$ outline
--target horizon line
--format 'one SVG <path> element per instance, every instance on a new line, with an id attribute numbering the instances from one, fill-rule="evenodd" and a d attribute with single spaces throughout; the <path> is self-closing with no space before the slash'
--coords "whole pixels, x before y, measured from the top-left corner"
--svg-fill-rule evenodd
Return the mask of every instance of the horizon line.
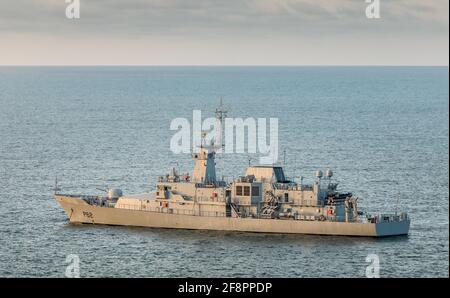
<path id="1" fill-rule="evenodd" d="M 449 67 L 449 64 L 0 64 L 0 67 Z"/>

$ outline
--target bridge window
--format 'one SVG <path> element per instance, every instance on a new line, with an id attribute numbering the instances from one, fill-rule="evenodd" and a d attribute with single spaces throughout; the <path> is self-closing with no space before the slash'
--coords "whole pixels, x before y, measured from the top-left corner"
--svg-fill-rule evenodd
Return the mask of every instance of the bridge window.
<path id="1" fill-rule="evenodd" d="M 260 190 L 259 186 L 252 186 L 252 196 L 260 196 Z"/>
<path id="2" fill-rule="evenodd" d="M 244 196 L 250 196 L 250 187 L 248 186 L 244 186 L 243 191 L 244 189 Z"/>
<path id="3" fill-rule="evenodd" d="M 242 196 L 242 186 L 236 186 L 236 195 L 238 196 Z"/>

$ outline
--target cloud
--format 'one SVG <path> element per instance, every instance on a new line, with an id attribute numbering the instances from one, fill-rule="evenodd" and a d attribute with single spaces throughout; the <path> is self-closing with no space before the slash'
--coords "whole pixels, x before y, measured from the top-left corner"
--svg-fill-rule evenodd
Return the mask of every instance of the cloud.
<path id="1" fill-rule="evenodd" d="M 349 51 L 352 44 L 361 43 L 373 44 L 374 40 L 403 42 L 411 47 L 415 41 L 424 40 L 433 41 L 433 47 L 444 47 L 441 51 L 448 52 L 448 10 L 449 2 L 445 0 L 422 1 L 418 0 L 381 0 L 381 20 L 370 20 L 365 17 L 365 9 L 367 5 L 364 0 L 342 0 L 338 1 L 320 0 L 117 0 L 81 0 L 81 20 L 68 20 L 65 16 L 65 0 L 2 0 L 0 4 L 0 45 L 13 51 L 13 40 L 17 44 L 25 44 L 20 39 L 58 40 L 64 42 L 93 40 L 97 42 L 112 43 L 118 40 L 143 44 L 145 40 L 160 44 L 166 43 L 177 46 L 195 43 L 200 49 L 212 43 L 219 44 L 239 44 L 253 49 L 252 45 L 272 43 L 287 46 L 305 44 L 329 44 L 347 42 Z"/>
<path id="2" fill-rule="evenodd" d="M 371 25 L 365 17 L 364 11 L 367 4 L 362 0 L 343 0 L 339 1 L 313 0 L 183 0 L 81 0 L 81 19 L 75 22 L 67 20 L 64 13 L 66 5 L 63 0 L 10 0 L 0 2 L 0 32 L 29 32 L 52 35 L 64 34 L 101 35 L 109 34 L 118 35 L 172 35 L 181 34 L 196 35 L 232 32 L 239 35 L 244 35 L 248 33 L 287 34 L 293 33 L 311 35 L 318 33 L 338 33 L 346 30 L 357 31 L 370 30 Z M 381 0 L 382 17 L 377 28 L 385 30 L 393 29 L 414 31 L 414 27 L 426 31 L 448 32 L 448 1 L 443 1 Z"/>

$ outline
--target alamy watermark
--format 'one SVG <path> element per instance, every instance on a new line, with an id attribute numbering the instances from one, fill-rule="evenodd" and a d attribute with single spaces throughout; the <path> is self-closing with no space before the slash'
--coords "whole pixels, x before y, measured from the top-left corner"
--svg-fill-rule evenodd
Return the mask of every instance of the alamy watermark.
<path id="1" fill-rule="evenodd" d="M 365 0 L 365 2 L 369 4 L 366 8 L 365 13 L 366 13 L 366 17 L 370 19 L 374 19 L 372 18 L 379 19 L 380 17 L 380 0 Z"/>
<path id="2" fill-rule="evenodd" d="M 259 164 L 275 164 L 278 160 L 278 118 L 260 118 L 224 118 L 222 122 L 215 118 L 207 118 L 202 121 L 200 110 L 193 110 L 192 126 L 188 119 L 184 118 L 177 118 L 172 120 L 170 124 L 170 130 L 177 130 L 170 140 L 170 149 L 174 154 L 187 153 L 198 153 L 203 145 L 215 149 L 215 153 L 258 153 L 261 155 L 259 159 Z M 269 133 L 267 133 L 267 123 L 269 126 Z M 247 142 L 244 140 L 247 135 Z"/>
<path id="3" fill-rule="evenodd" d="M 65 271 L 65 276 L 68 278 L 79 278 L 80 276 L 80 259 L 78 255 L 74 254 L 68 254 L 65 261 L 68 264 Z"/>
<path id="4" fill-rule="evenodd" d="M 65 11 L 66 18 L 71 19 L 79 19 L 80 17 L 80 0 L 65 0 L 65 2 L 67 5 Z"/>
<path id="5" fill-rule="evenodd" d="M 380 263 L 379 256 L 376 254 L 368 254 L 365 260 L 365 261 L 370 264 L 366 267 L 366 269 L 365 273 L 367 278 L 379 278 L 380 276 Z"/>

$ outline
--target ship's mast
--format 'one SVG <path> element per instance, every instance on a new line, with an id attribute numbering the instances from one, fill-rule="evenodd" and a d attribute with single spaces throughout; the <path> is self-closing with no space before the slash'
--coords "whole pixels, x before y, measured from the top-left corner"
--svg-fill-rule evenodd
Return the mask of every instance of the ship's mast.
<path id="1" fill-rule="evenodd" d="M 217 148 L 218 148 L 217 153 L 222 153 L 224 150 L 225 145 L 223 137 L 224 133 L 223 134 L 224 128 L 224 121 L 227 116 L 228 111 L 225 108 L 223 104 L 223 99 L 221 96 L 220 101 L 220 105 L 216 108 L 215 112 L 216 118 L 216 138 L 217 138 L 216 142 Z"/>
<path id="2" fill-rule="evenodd" d="M 219 153 L 224 153 L 225 149 L 224 134 L 224 125 L 225 119 L 227 116 L 228 111 L 225 108 L 223 104 L 223 99 L 224 98 L 220 97 L 220 103 L 218 107 L 217 107 L 215 111 L 216 121 L 216 152 L 220 154 L 218 156 L 220 159 L 220 164 L 219 168 L 220 168 L 222 176 L 222 180 L 224 180 L 223 170 L 224 164 L 224 160 L 223 156 Z"/>
<path id="3" fill-rule="evenodd" d="M 58 185 L 58 178 L 56 175 L 55 179 L 54 194 L 56 195 L 61 189 Z"/>
<path id="4" fill-rule="evenodd" d="M 215 154 L 224 152 L 224 147 L 225 145 L 223 140 L 224 122 L 228 112 L 225 108 L 223 104 L 223 100 L 224 99 L 220 98 L 220 105 L 216 108 L 215 112 L 216 120 L 216 132 L 215 137 L 210 144 L 206 144 L 206 140 L 205 140 L 207 133 L 202 131 L 201 136 L 200 148 L 200 152 L 194 155 L 194 159 L 196 159 L 196 162 L 194 166 L 193 177 L 193 181 L 199 182 L 210 183 L 216 183 Z M 223 163 L 223 158 L 221 158 L 221 159 Z"/>

